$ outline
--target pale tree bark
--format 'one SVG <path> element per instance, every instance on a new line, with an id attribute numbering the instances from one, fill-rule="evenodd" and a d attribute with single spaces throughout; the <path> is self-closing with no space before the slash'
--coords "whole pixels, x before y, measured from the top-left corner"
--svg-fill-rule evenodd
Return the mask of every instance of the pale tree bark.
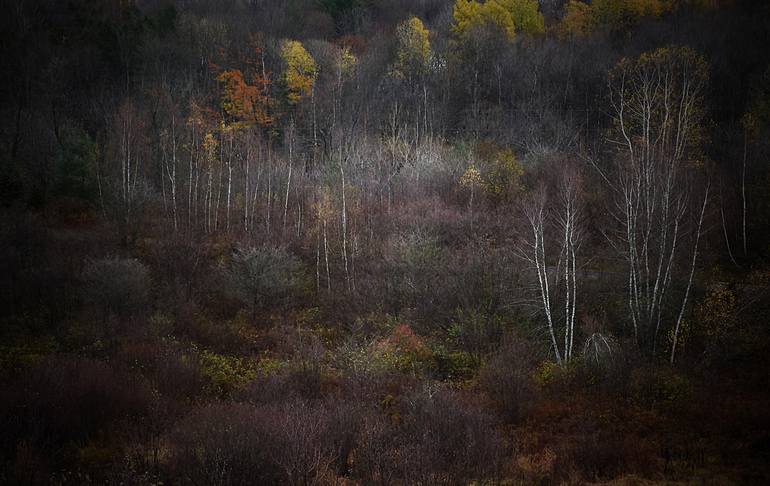
<path id="1" fill-rule="evenodd" d="M 266 234 L 269 236 L 271 232 L 271 214 L 273 194 L 272 191 L 272 169 L 273 167 L 270 141 L 268 139 L 267 167 L 266 169 L 267 189 L 265 209 L 265 216 Z"/>
<path id="2" fill-rule="evenodd" d="M 330 274 L 329 255 L 327 233 L 327 223 L 325 217 L 323 220 L 323 238 L 324 250 L 325 266 L 327 281 L 327 289 L 330 294 L 331 292 L 331 279 Z"/>
<path id="3" fill-rule="evenodd" d="M 294 130 L 294 123 L 292 119 L 289 127 L 289 131 L 288 135 L 289 139 L 289 144 L 288 171 L 286 189 L 284 203 L 283 219 L 282 228 L 285 233 L 287 219 L 289 198 L 291 181 L 292 176 L 293 154 Z"/>
<path id="4" fill-rule="evenodd" d="M 227 159 L 227 185 L 226 208 L 226 229 L 229 233 L 231 223 L 230 220 L 232 193 L 233 173 L 233 167 L 232 160 L 234 148 L 234 135 L 231 131 L 228 135 L 229 147 Z"/>
<path id="5" fill-rule="evenodd" d="M 745 180 L 746 176 L 746 167 L 748 147 L 748 134 L 746 129 L 744 129 L 744 134 L 743 155 L 742 160 L 741 183 L 742 213 L 742 239 L 744 256 L 747 256 L 747 209 L 746 188 L 746 184 Z"/>
<path id="6" fill-rule="evenodd" d="M 224 135 L 220 130 L 219 145 L 219 155 L 217 167 L 217 182 L 216 197 L 214 211 L 214 217 L 213 228 L 215 232 L 219 230 L 219 219 L 220 207 L 222 191 L 223 161 L 225 160 L 224 153 Z"/>
<path id="7" fill-rule="evenodd" d="M 692 284 L 695 270 L 698 253 L 698 246 L 701 234 L 702 224 L 706 208 L 708 203 L 709 191 L 709 186 L 707 186 L 700 213 L 697 226 L 694 246 L 692 256 L 688 281 L 680 310 L 675 324 L 670 355 L 670 365 L 674 364 L 680 329 L 681 322 L 683 318 Z"/>
<path id="8" fill-rule="evenodd" d="M 557 363 L 562 364 L 562 354 L 556 338 L 556 333 L 551 301 L 550 277 L 548 268 L 545 238 L 546 214 L 546 195 L 542 189 L 529 203 L 524 209 L 524 214 L 531 233 L 531 240 L 524 240 L 517 251 L 519 257 L 529 262 L 536 273 L 539 297 L 546 320 L 547 330 L 550 338 L 551 344 Z"/>
<path id="9" fill-rule="evenodd" d="M 249 204 L 249 198 L 251 182 L 250 183 L 251 169 L 251 165 L 252 151 L 251 144 L 247 144 L 244 160 L 244 194 L 243 217 L 243 222 L 244 232 L 248 233 L 250 229 Z"/>
<path id="10" fill-rule="evenodd" d="M 578 285 L 577 276 L 578 267 L 577 260 L 577 255 L 582 239 L 582 233 L 579 226 L 581 214 L 581 209 L 579 201 L 579 177 L 577 173 L 566 171 L 560 184 L 559 204 L 555 218 L 557 225 L 561 231 L 562 237 L 561 261 L 564 269 L 565 296 L 564 301 L 565 312 L 564 319 L 565 336 L 563 353 L 565 361 L 569 361 L 572 357 L 574 341 L 575 324 L 577 305 L 577 289 Z"/>
<path id="11" fill-rule="evenodd" d="M 575 339 L 575 325 L 578 303 L 578 260 L 582 237 L 582 207 L 580 201 L 580 177 L 578 172 L 565 168 L 557 187 L 558 192 L 550 204 L 545 188 L 541 187 L 524 207 L 524 215 L 529 231 L 529 237 L 522 238 L 516 248 L 516 254 L 530 265 L 537 277 L 537 293 L 557 363 L 566 364 L 572 359 Z M 560 342 L 557 336 L 560 331 L 564 339 Z M 560 305 L 563 310 L 563 315 L 557 315 Z M 552 249 L 558 249 L 558 257 L 550 255 L 557 255 Z"/>
<path id="12" fill-rule="evenodd" d="M 339 167 L 341 178 L 341 192 L 342 197 L 341 218 L 342 240 L 342 253 L 345 273 L 347 289 L 349 293 L 351 289 L 350 280 L 350 275 L 348 262 L 347 239 L 348 230 L 347 225 L 347 206 L 346 197 L 345 174 L 342 160 L 340 160 Z"/>
<path id="13" fill-rule="evenodd" d="M 119 213 L 118 218 L 121 228 L 123 241 L 127 243 L 128 233 L 133 222 L 138 184 L 140 179 L 141 157 L 141 138 L 144 128 L 138 115 L 129 98 L 121 106 L 116 118 L 116 128 L 118 132 L 117 149 L 117 157 L 119 161 L 119 179 L 120 183 L 119 196 Z"/>
<path id="14" fill-rule="evenodd" d="M 321 229 L 318 223 L 316 230 L 316 263 L 315 267 L 316 271 L 316 292 L 320 292 L 320 265 L 321 243 Z M 321 218 L 321 214 L 320 207 L 319 205 L 318 218 L 320 224 Z"/>
<path id="15" fill-rule="evenodd" d="M 188 190 L 187 213 L 187 228 L 189 232 L 192 226 L 193 187 L 194 169 L 195 145 L 197 138 L 195 134 L 195 127 L 193 126 L 191 130 L 191 142 L 189 150 L 188 179 Z"/>
<path id="16" fill-rule="evenodd" d="M 723 231 L 724 238 L 729 257 L 732 263 L 737 267 L 739 266 L 733 254 L 729 236 L 727 231 L 727 227 L 725 217 L 724 206 L 724 202 L 722 196 L 721 185 L 720 181 L 720 207 L 721 223 Z"/>
<path id="17" fill-rule="evenodd" d="M 171 148 L 171 152 L 170 163 L 166 156 L 165 147 L 164 150 L 164 156 L 163 160 L 164 164 L 164 177 L 168 179 L 171 193 L 171 205 L 174 231 L 178 231 L 177 197 L 177 178 L 176 174 L 177 170 L 177 146 L 175 117 L 172 115 L 171 124 L 170 142 Z"/>
<path id="18" fill-rule="evenodd" d="M 627 304 L 635 338 L 639 346 L 655 353 L 661 328 L 666 319 L 665 310 L 671 284 L 676 276 L 676 257 L 680 252 L 683 225 L 688 213 L 688 191 L 685 174 L 692 167 L 685 163 L 697 156 L 702 120 L 701 97 L 707 82 L 707 67 L 703 58 L 689 48 L 665 48 L 647 54 L 634 61 L 623 60 L 611 73 L 609 83 L 610 103 L 616 125 L 608 142 L 618 149 L 609 167 L 603 168 L 592 162 L 614 197 L 613 218 L 618 224 L 617 231 L 606 234 L 626 260 L 628 296 Z"/>

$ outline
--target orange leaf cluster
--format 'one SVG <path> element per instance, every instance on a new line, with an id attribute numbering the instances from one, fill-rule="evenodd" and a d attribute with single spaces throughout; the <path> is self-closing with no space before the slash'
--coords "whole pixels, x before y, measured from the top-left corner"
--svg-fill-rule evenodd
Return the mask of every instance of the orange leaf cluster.
<path id="1" fill-rule="evenodd" d="M 268 75 L 256 73 L 252 75 L 252 82 L 248 83 L 240 69 L 229 69 L 222 71 L 216 79 L 224 85 L 224 93 L 222 101 L 222 107 L 227 115 L 231 118 L 234 123 L 244 126 L 256 125 L 266 127 L 271 126 L 274 120 L 270 113 L 270 108 L 273 102 L 268 93 L 270 82 Z"/>

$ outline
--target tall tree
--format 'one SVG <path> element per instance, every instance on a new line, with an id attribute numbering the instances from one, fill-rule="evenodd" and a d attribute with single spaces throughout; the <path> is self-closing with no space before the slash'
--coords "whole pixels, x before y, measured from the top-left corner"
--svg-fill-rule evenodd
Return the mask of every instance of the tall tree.
<path id="1" fill-rule="evenodd" d="M 285 68 L 283 78 L 287 92 L 287 98 L 289 103 L 293 105 L 298 103 L 304 98 L 312 96 L 317 75 L 317 64 L 311 55 L 299 41 L 293 40 L 288 40 L 283 43 L 281 47 L 281 57 L 285 64 Z"/>
<path id="2" fill-rule="evenodd" d="M 704 115 L 702 98 L 708 79 L 708 67 L 702 56 L 692 49 L 684 47 L 666 47 L 642 54 L 636 59 L 622 59 L 611 72 L 609 80 L 609 96 L 614 122 L 609 141 L 614 150 L 609 166 L 598 171 L 614 195 L 614 218 L 620 225 L 606 234 L 624 257 L 627 265 L 628 307 L 634 335 L 640 346 L 654 353 L 662 326 L 670 317 L 666 312 L 670 287 L 677 277 L 677 256 L 688 253 L 683 240 L 690 209 L 690 175 L 702 162 L 703 121 Z"/>

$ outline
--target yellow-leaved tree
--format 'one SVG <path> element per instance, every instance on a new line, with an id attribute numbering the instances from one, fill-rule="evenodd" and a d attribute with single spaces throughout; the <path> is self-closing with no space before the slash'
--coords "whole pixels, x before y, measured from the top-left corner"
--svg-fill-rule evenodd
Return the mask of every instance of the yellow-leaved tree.
<path id="1" fill-rule="evenodd" d="M 352 75 L 358 63 L 358 60 L 351 50 L 349 46 L 342 46 L 338 52 L 338 57 L 336 61 L 336 65 L 340 77 Z"/>
<path id="2" fill-rule="evenodd" d="M 559 29 L 561 33 L 578 37 L 586 35 L 590 33 L 592 29 L 592 11 L 591 6 L 579 0 L 569 0 L 566 10 Z"/>
<path id="3" fill-rule="evenodd" d="M 316 62 L 304 47 L 301 42 L 293 40 L 283 41 L 281 49 L 281 56 L 285 64 L 285 69 L 283 79 L 285 83 L 287 91 L 287 97 L 290 104 L 296 104 L 303 98 L 311 95 L 313 90 L 318 71 Z"/>
<path id="4" fill-rule="evenodd" d="M 483 3 L 472 0 L 457 0 L 454 6 L 452 32 L 458 38 L 462 39 L 475 29 L 493 27 L 503 32 L 510 41 L 519 33 L 530 34 L 536 34 L 544 32 L 544 18 L 540 12 L 537 0 L 488 0 Z"/>
<path id="5" fill-rule="evenodd" d="M 643 18 L 647 17 L 656 18 L 670 11 L 675 6 L 673 2 L 665 0 L 594 0 L 590 7 L 592 24 L 597 28 L 616 32 L 626 30 L 634 26 Z"/>
<path id="6" fill-rule="evenodd" d="M 398 25 L 396 32 L 398 44 L 397 60 L 395 65 L 394 74 L 399 77 L 406 77 L 410 78 L 415 75 L 422 75 L 427 69 L 432 55 L 432 51 L 429 38 L 430 32 L 419 18 L 412 17 Z"/>
<path id="7" fill-rule="evenodd" d="M 532 35 L 544 32 L 544 18 L 539 9 L 539 4 L 537 0 L 497 0 L 510 14 L 517 32 Z"/>

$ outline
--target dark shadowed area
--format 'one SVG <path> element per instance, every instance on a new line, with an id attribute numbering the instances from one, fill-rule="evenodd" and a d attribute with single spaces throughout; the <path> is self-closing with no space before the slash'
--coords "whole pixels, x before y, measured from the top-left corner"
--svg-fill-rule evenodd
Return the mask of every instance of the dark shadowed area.
<path id="1" fill-rule="evenodd" d="M 0 0 L 0 485 L 358 485 L 766 485 L 770 478 L 770 3 L 743 0 Z"/>

